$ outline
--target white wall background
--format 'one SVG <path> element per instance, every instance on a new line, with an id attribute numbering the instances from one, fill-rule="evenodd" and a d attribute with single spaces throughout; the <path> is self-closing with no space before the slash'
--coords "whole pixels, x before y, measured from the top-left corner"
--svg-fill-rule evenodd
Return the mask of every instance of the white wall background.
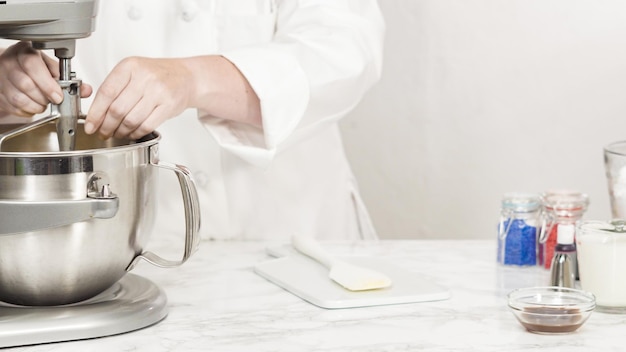
<path id="1" fill-rule="evenodd" d="M 362 103 L 342 124 L 347 151 L 378 232 L 385 238 L 494 238 L 501 196 L 508 191 L 540 192 L 552 188 L 575 189 L 589 194 L 591 202 L 586 219 L 606 220 L 610 218 L 608 194 L 603 165 L 602 147 L 612 141 L 626 139 L 626 1 L 584 0 L 379 0 L 387 22 L 386 50 L 383 77 Z"/>

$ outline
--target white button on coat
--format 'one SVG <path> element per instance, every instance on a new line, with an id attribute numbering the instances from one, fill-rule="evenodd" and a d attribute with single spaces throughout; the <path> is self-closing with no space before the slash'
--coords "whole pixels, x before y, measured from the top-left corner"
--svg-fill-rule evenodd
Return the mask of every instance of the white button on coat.
<path id="1" fill-rule="evenodd" d="M 196 16 L 199 10 L 199 8 L 198 4 L 196 0 L 181 0 L 182 16 L 183 19 L 188 22 L 193 20 Z"/>
<path id="2" fill-rule="evenodd" d="M 142 12 L 139 6 L 136 5 L 137 1 L 138 0 L 129 0 L 127 4 L 127 8 L 126 12 L 129 19 L 133 20 L 137 20 L 141 19 L 142 15 Z"/>

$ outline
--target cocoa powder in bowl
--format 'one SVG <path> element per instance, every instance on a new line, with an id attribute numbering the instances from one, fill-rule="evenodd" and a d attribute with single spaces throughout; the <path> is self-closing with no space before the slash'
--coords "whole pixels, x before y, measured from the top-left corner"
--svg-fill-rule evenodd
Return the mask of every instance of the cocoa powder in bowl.
<path id="1" fill-rule="evenodd" d="M 528 307 L 523 309 L 522 317 L 519 321 L 526 329 L 532 332 L 549 333 L 568 333 L 577 330 L 583 324 L 585 319 L 581 313 L 580 309 L 575 308 L 557 307 Z"/>
<path id="2" fill-rule="evenodd" d="M 592 293 L 570 288 L 551 286 L 547 287 L 536 287 L 517 289 L 508 294 L 508 303 L 509 307 L 517 319 L 528 332 L 550 334 L 560 334 L 573 332 L 580 328 L 588 318 L 595 307 L 595 298 Z"/>

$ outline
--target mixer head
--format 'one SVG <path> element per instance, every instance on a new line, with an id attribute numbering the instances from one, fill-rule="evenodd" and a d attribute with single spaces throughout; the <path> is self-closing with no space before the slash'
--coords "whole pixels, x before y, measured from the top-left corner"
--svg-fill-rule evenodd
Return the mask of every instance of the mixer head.
<path id="1" fill-rule="evenodd" d="M 56 120 L 59 150 L 74 150 L 77 121 L 81 116 L 80 105 L 80 89 L 81 81 L 77 79 L 71 70 L 70 60 L 75 54 L 75 43 L 76 39 L 88 37 L 94 30 L 98 4 L 98 0 L 1 0 L 0 5 L 0 38 L 24 41 L 31 41 L 34 48 L 39 49 L 53 49 L 56 57 L 59 58 L 60 84 L 65 98 L 61 104 L 52 104 L 51 115 L 46 118 L 50 120 Z M 42 118 L 41 122 L 36 122 L 0 136 L 0 147 L 3 140 L 30 130 L 47 120 Z"/>
<path id="2" fill-rule="evenodd" d="M 3 38 L 33 42 L 33 46 L 39 49 L 54 49 L 56 57 L 63 58 L 70 58 L 74 56 L 75 44 L 76 39 L 88 37 L 94 31 L 98 0 L 6 0 L 0 2 L 0 38 Z"/>

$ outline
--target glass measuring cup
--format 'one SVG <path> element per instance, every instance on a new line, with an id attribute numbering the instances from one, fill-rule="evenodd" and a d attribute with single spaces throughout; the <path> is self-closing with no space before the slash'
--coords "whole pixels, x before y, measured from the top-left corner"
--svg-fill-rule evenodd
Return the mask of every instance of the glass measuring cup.
<path id="1" fill-rule="evenodd" d="M 577 226 L 576 240 L 581 288 L 586 291 L 593 293 L 596 297 L 597 310 L 602 312 L 615 313 L 626 313 L 626 220 L 614 220 L 610 222 L 594 221 L 581 221 Z"/>

